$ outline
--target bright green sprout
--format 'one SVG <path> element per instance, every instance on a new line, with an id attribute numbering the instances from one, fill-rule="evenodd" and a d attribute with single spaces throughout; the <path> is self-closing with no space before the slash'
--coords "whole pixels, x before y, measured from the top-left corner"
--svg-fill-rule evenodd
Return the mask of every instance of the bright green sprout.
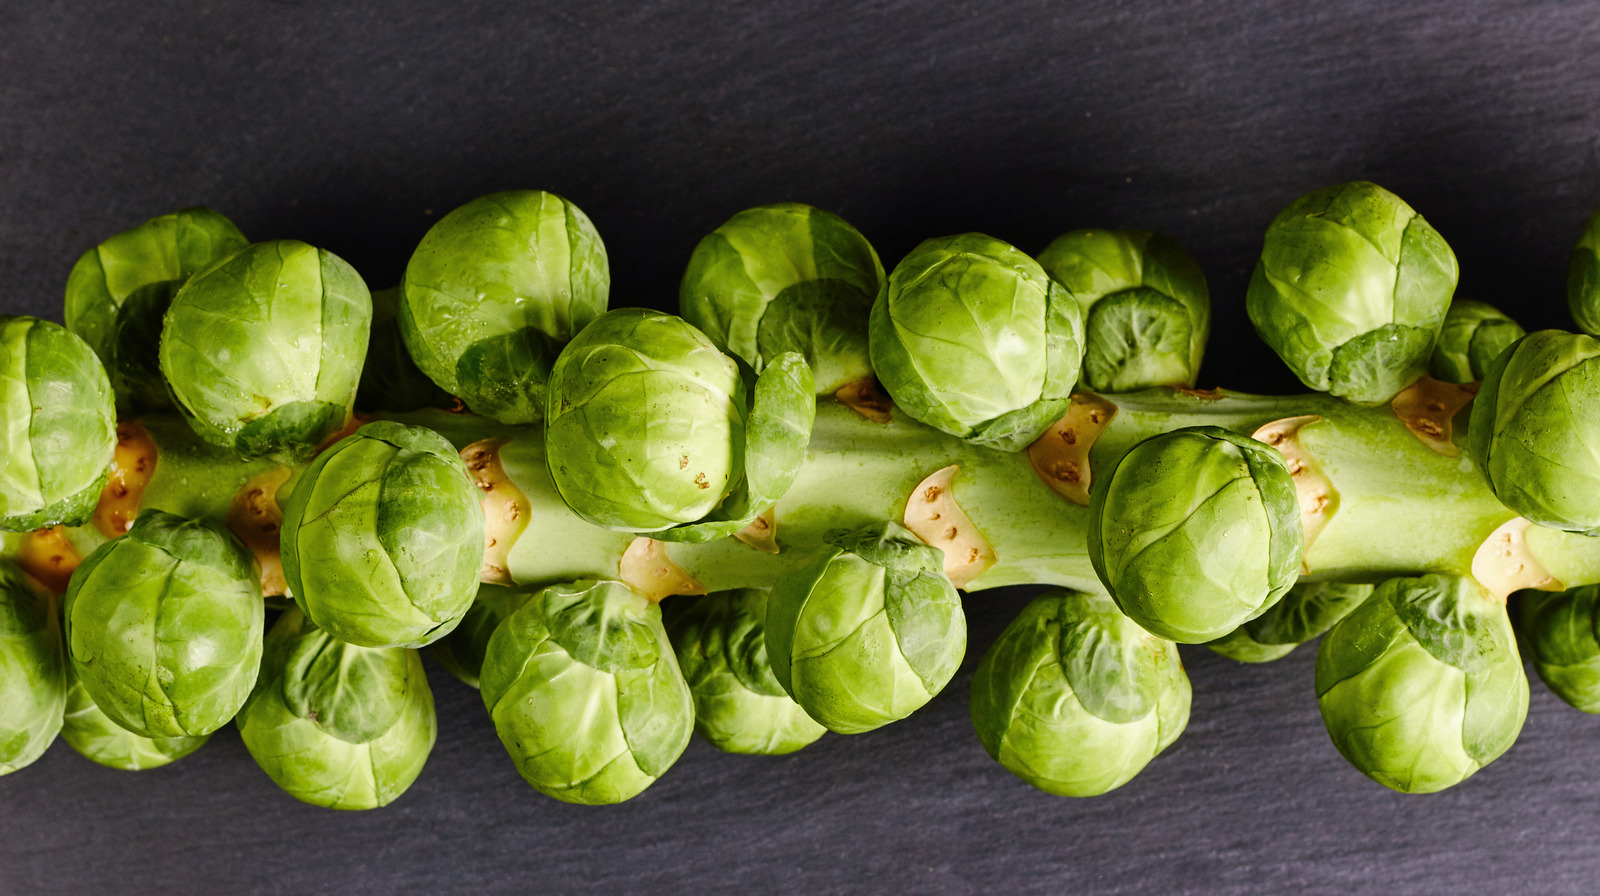
<path id="1" fill-rule="evenodd" d="M 1082 384 L 1095 392 L 1118 393 L 1164 385 L 1194 387 L 1210 328 L 1210 299 L 1204 275 L 1194 258 L 1180 246 L 1162 236 L 1139 230 L 1075 230 L 1056 239 L 1037 258 L 1044 270 L 1073 297 L 1084 316 L 1085 341 Z"/>
<path id="2" fill-rule="evenodd" d="M 884 287 L 885 273 L 876 251 L 857 230 L 835 214 L 795 202 L 751 208 L 736 215 L 698 243 L 680 286 L 680 308 L 684 319 L 704 332 L 715 344 L 761 371 L 768 362 L 787 352 L 799 352 L 813 371 L 818 395 L 873 376 L 866 327 L 872 306 Z"/>
<path id="3" fill-rule="evenodd" d="M 861 733 L 901 719 L 922 707 L 948 684 L 965 654 L 967 631 L 959 595 L 943 571 L 943 554 L 893 523 L 838 539 L 803 566 L 779 577 L 768 601 L 765 636 L 769 660 L 777 681 L 812 718 L 837 733 Z"/>
<path id="4" fill-rule="evenodd" d="M 1491 364 L 1501 351 L 1525 335 L 1524 329 L 1512 319 L 1488 304 L 1471 300 L 1457 299 L 1451 304 L 1430 363 L 1429 376 L 1450 383 L 1471 383 L 1483 380 Z"/>
<path id="5" fill-rule="evenodd" d="M 891 272 L 886 291 L 873 306 L 869 324 L 872 364 L 895 405 L 918 421 L 978 444 L 1010 451 L 1025 447 L 1065 413 L 1084 358 L 1083 316 L 1071 296 L 1052 281 L 1038 263 L 1009 244 L 981 234 L 964 234 L 924 241 Z"/>
<path id="6" fill-rule="evenodd" d="M 418 651 L 398 648 L 366 648 L 339 641 L 291 608 L 282 615 L 267 636 L 261 679 L 239 716 L 238 727 L 246 749 L 273 781 L 298 800 L 329 809 L 360 810 L 385 806 L 404 793 L 419 775 L 435 742 L 437 727 L 433 699 Z"/>
<path id="7" fill-rule="evenodd" d="M 66 667 L 67 691 L 61 737 L 79 754 L 100 765 L 121 770 L 134 771 L 158 768 L 185 757 L 206 743 L 211 735 L 193 737 L 149 738 L 128 731 L 99 709 L 68 663 Z"/>
<path id="8" fill-rule="evenodd" d="M 500 623 L 524 604 L 535 592 L 528 589 L 486 583 L 479 586 L 477 595 L 458 626 L 442 638 L 429 645 L 431 654 L 456 678 L 473 688 L 478 688 L 481 671 L 489 640 Z"/>
<path id="9" fill-rule="evenodd" d="M 773 672 L 767 655 L 766 630 L 768 592 L 758 589 L 739 589 L 706 596 L 671 601 L 665 610 L 666 628 L 695 701 L 695 730 L 720 750 L 730 753 L 776 755 L 791 753 L 816 741 L 827 731 L 788 696 Z"/>
<path id="10" fill-rule="evenodd" d="M 441 436 L 426 428 L 381 421 L 366 425 L 319 455 L 297 480 L 284 507 L 280 541 L 285 579 L 298 605 L 315 624 L 341 639 L 367 647 L 420 647 L 445 635 L 458 624 L 476 596 L 485 547 L 485 519 L 480 495 L 457 451 Z"/>
<path id="11" fill-rule="evenodd" d="M 445 215 L 428 231 L 408 263 L 401 288 L 400 328 L 416 365 L 442 389 L 461 398 L 472 411 L 508 423 L 536 423 L 544 412 L 546 379 L 562 346 L 607 308 L 610 274 L 605 248 L 590 219 L 570 201 L 543 191 L 510 191 L 483 196 Z"/>
<path id="12" fill-rule="evenodd" d="M 65 599 L 67 651 L 78 679 L 98 707 L 120 726 L 148 738 L 198 737 L 212 733 L 232 719 L 255 684 L 261 659 L 264 606 L 255 559 L 223 525 L 210 519 L 189 520 L 156 510 L 143 511 L 126 534 L 97 548 L 74 571 Z"/>
<path id="13" fill-rule="evenodd" d="M 1439 234 L 1396 195 L 1372 183 L 1354 182 L 1317 190 L 1296 200 L 1272 221 L 1247 295 L 1246 308 L 1258 334 L 1308 387 L 1363 404 L 1384 403 L 1427 371 L 1430 355 L 1445 318 L 1459 274 L 1454 253 Z"/>
<path id="14" fill-rule="evenodd" d="M 1189 720 L 1191 689 L 1175 644 L 1153 636 L 1123 615 L 1108 597 L 1059 590 L 1034 599 L 1004 631 L 979 664 L 972 683 L 971 716 L 979 737 L 989 755 L 1029 784 L 1056 795 L 1084 797 L 1102 794 L 1125 784 L 1177 739 Z"/>
<path id="15" fill-rule="evenodd" d="M 804 460 L 816 408 L 811 371 L 799 355 L 791 352 L 770 360 L 758 378 L 716 347 L 703 333 L 677 317 L 653 311 L 628 308 L 611 311 L 594 322 L 566 347 L 551 373 L 545 441 L 550 474 L 562 498 L 573 511 L 592 523 L 619 531 L 653 533 L 656 539 L 699 542 L 727 536 L 745 528 L 787 491 Z"/>
<path id="16" fill-rule="evenodd" d="M 1291 588 L 1284 597 L 1262 614 L 1240 626 L 1231 633 L 1204 645 L 1217 653 L 1240 662 L 1253 663 L 1269 662 L 1286 656 L 1298 646 L 1319 637 L 1368 598 L 1375 587 L 1369 584 L 1330 582 L 1302 583 Z"/>
<path id="17" fill-rule="evenodd" d="M 373 315 L 368 353 L 361 374 L 354 405 L 357 410 L 372 412 L 402 412 L 425 408 L 450 408 L 453 400 L 416 366 L 405 345 L 398 320 L 399 288 L 372 291 Z"/>
<path id="18" fill-rule="evenodd" d="M 158 217 L 111 237 L 83 255 L 73 267 L 66 286 L 65 317 L 66 327 L 83 338 L 105 363 L 119 406 L 133 414 L 164 410 L 171 407 L 156 352 L 164 313 L 177 289 L 192 276 L 246 246 L 248 242 L 231 220 L 205 207 L 192 207 Z"/>
<path id="19" fill-rule="evenodd" d="M 1524 591 L 1518 598 L 1516 620 L 1529 656 L 1537 673 L 1553 693 L 1572 706 L 1587 713 L 1600 713 L 1600 612 L 1600 586 L 1585 586 L 1564 592 Z"/>
<path id="20" fill-rule="evenodd" d="M 0 777 L 30 764 L 42 755 L 60 732 L 67 688 L 61 634 L 50 598 L 8 560 L 0 560 Z"/>
<path id="21" fill-rule="evenodd" d="M 1436 792 L 1461 782 L 1509 748 L 1521 730 L 1528 708 L 1529 690 L 1505 606 L 1469 578 L 1431 575 L 1389 580 L 1378 586 L 1371 597 L 1322 637 L 1316 661 L 1316 694 L 1327 732 L 1342 755 L 1368 777 L 1403 793 Z"/>
<path id="22" fill-rule="evenodd" d="M 1600 534 L 1600 458 L 1592 448 L 1600 442 L 1600 339 L 1553 330 L 1531 332 L 1499 355 L 1486 373 L 1471 410 L 1469 444 L 1471 455 L 1495 496 L 1510 509 L 1540 525 L 1590 535 Z"/>
<path id="23" fill-rule="evenodd" d="M 569 803 L 615 804 L 636 796 L 668 770 L 685 748 L 693 729 L 694 712 L 692 698 L 662 624 L 659 608 L 623 583 L 584 581 L 545 588 L 505 619 L 491 636 L 481 672 L 481 693 L 500 738 L 525 780 L 541 792 Z"/>
<path id="24" fill-rule="evenodd" d="M 1570 256 L 1567 283 L 1567 298 L 1570 312 L 1579 329 L 1591 336 L 1600 336 L 1600 253 L 1600 210 L 1587 220 L 1583 231 Z"/>
<path id="25" fill-rule="evenodd" d="M 103 366 L 85 341 L 57 324 L 23 316 L 0 316 L 0 434 L 0 530 L 25 531 L 57 525 L 80 525 L 88 520 L 106 483 L 116 443 L 116 416 L 112 392 Z"/>
<path id="26" fill-rule="evenodd" d="M 1298 499 L 1290 471 L 1279 453 L 1257 441 L 1217 427 L 1191 427 L 1151 437 L 1129 449 L 1090 497 L 1088 549 L 1095 571 L 1122 611 L 1151 633 L 1182 643 L 1201 643 L 1217 639 L 1271 608 L 1297 580 L 1303 548 Z"/>
<path id="27" fill-rule="evenodd" d="M 251 245 L 195 276 L 178 291 L 167 311 L 160 341 L 160 367 L 181 410 L 204 441 L 249 457 L 266 456 L 285 461 L 304 461 L 324 439 L 348 421 L 367 349 L 372 306 L 368 289 L 353 268 L 333 254 L 300 242 L 284 240 Z"/>

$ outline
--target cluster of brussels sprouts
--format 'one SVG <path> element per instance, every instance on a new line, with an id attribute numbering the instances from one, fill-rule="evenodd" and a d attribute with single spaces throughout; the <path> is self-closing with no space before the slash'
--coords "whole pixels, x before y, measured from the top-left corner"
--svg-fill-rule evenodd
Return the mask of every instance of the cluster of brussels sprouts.
<path id="1" fill-rule="evenodd" d="M 1210 294 L 1195 259 L 1165 237 L 1138 230 L 1074 230 L 1034 256 L 975 232 L 924 241 L 887 272 L 870 242 L 837 215 L 791 202 L 738 213 L 695 246 L 680 286 L 681 315 L 609 306 L 609 259 L 593 222 L 569 200 L 536 190 L 486 195 L 442 217 L 421 240 L 397 288 L 375 292 L 332 252 L 290 240 L 250 243 L 228 219 L 200 207 L 156 218 L 90 249 L 68 278 L 65 323 L 0 317 L 0 427 L 9 435 L 0 480 L 0 582 L 0 775 L 32 763 L 58 735 L 96 763 L 133 770 L 180 760 L 231 720 L 266 774 L 299 800 L 345 810 L 387 805 L 419 776 L 437 731 L 419 647 L 477 689 L 514 766 L 536 790 L 570 803 L 614 803 L 636 796 L 670 768 L 695 730 L 724 752 L 776 755 L 905 719 L 943 691 L 967 654 L 960 594 L 1058 564 L 1092 571 L 1032 601 L 977 663 L 969 700 L 979 742 L 1006 769 L 1048 793 L 1086 797 L 1120 787 L 1177 740 L 1193 696 L 1177 645 L 1197 643 L 1242 662 L 1269 662 L 1320 636 L 1314 691 L 1334 746 L 1366 776 L 1407 793 L 1448 788 L 1502 754 L 1517 737 L 1529 704 L 1518 639 L 1552 689 L 1581 710 L 1600 711 L 1600 566 L 1582 544 L 1600 533 L 1600 340 L 1556 330 L 1529 334 L 1491 305 L 1455 298 L 1457 261 L 1439 233 L 1392 192 L 1358 181 L 1296 199 L 1270 225 L 1245 304 L 1259 334 L 1318 397 L 1299 415 L 1269 413 L 1282 404 L 1193 392 L 1210 326 Z M 1408 465 L 1439 461 L 1472 484 L 1458 547 L 1340 525 L 1385 500 L 1360 494 L 1337 442 L 1377 444 L 1404 425 Z M 1025 480 L 1067 523 L 1017 556 L 992 516 L 969 517 L 952 494 L 956 460 Z M 1592 334 L 1600 315 L 1599 215 L 1573 254 L 1569 296 L 1576 321 Z M 802 500 L 792 496 L 821 450 L 856 460 Z M 869 481 L 873 452 L 909 459 L 887 484 Z M 1185 396 L 1182 413 L 1137 412 L 1152 395 Z M 862 512 L 861 493 L 899 495 L 890 513 Z M 710 594 L 667 548 L 721 586 Z M 1462 413 L 1466 458 L 1451 425 Z M 1206 402 L 1230 409 L 1206 424 Z M 144 459 L 134 431 L 157 443 Z"/>

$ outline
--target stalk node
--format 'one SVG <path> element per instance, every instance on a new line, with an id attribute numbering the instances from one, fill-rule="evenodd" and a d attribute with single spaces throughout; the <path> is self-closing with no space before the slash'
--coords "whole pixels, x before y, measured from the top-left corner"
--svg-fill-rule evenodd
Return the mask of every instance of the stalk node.
<path id="1" fill-rule="evenodd" d="M 288 589 L 282 566 L 280 537 L 283 515 L 276 494 L 293 473 L 289 467 L 279 466 L 260 473 L 246 481 L 233 496 L 226 519 L 226 526 L 254 553 L 259 569 L 263 596 L 285 595 Z"/>
<path id="2" fill-rule="evenodd" d="M 915 487 L 902 515 L 905 527 L 927 544 L 944 551 L 944 572 L 956 587 L 964 587 L 998 562 L 998 555 L 956 502 L 951 487 L 960 465 L 951 465 L 934 472 Z"/>
<path id="3" fill-rule="evenodd" d="M 491 438 L 472 443 L 461 449 L 460 454 L 476 485 L 484 494 L 482 505 L 485 517 L 485 550 L 480 580 L 487 583 L 508 585 L 515 583 L 509 568 L 509 553 L 528 524 L 531 513 L 531 505 L 526 495 L 511 480 L 500 461 L 500 450 L 507 438 Z"/>
<path id="4" fill-rule="evenodd" d="M 1067 412 L 1027 448 L 1027 452 L 1034 471 L 1055 491 L 1074 504 L 1088 506 L 1091 481 L 1090 453 L 1095 442 L 1117 413 L 1117 405 L 1094 393 L 1079 392 L 1073 394 Z"/>

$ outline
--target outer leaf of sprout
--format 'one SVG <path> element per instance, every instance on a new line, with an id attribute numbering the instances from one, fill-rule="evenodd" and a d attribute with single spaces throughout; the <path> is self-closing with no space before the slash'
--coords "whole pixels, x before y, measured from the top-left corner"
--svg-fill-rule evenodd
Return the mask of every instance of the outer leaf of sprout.
<path id="1" fill-rule="evenodd" d="M 501 622 L 530 599 L 536 592 L 529 589 L 484 583 L 479 585 L 477 595 L 458 626 L 442 638 L 429 645 L 432 655 L 453 675 L 467 685 L 477 688 L 490 637 Z"/>
<path id="2" fill-rule="evenodd" d="M 1258 663 L 1272 661 L 1287 655 L 1296 647 L 1320 636 L 1369 597 L 1374 587 L 1369 584 L 1330 582 L 1302 583 L 1291 588 L 1280 601 L 1263 613 L 1221 638 L 1205 645 L 1214 651 L 1239 662 Z"/>

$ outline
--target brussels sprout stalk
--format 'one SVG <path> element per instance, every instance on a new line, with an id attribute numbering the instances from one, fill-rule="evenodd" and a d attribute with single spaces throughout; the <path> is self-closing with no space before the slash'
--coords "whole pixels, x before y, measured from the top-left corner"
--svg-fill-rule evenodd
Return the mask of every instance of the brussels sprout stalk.
<path id="1" fill-rule="evenodd" d="M 1026 454 L 983 449 L 907 420 L 897 409 L 891 424 L 873 423 L 835 401 L 820 401 L 806 463 L 776 510 L 777 554 L 767 554 L 733 538 L 666 545 L 670 557 L 709 591 L 768 586 L 839 531 L 901 518 L 909 494 L 929 473 L 955 463 L 960 469 L 951 486 L 956 500 L 998 554 L 998 562 L 968 584 L 966 590 L 1030 583 L 1100 591 L 1086 548 L 1088 509 L 1063 499 L 1035 473 Z M 1299 429 L 1300 442 L 1318 459 L 1340 500 L 1327 525 L 1305 552 L 1303 581 L 1342 580 L 1375 582 L 1397 574 L 1428 572 L 1467 574 L 1484 539 L 1514 516 L 1494 498 L 1469 459 L 1444 457 L 1425 446 L 1387 407 L 1362 408 L 1322 395 L 1271 397 L 1159 389 L 1116 396 L 1117 414 L 1093 445 L 1091 466 L 1106 472 L 1131 446 L 1154 434 L 1189 426 L 1213 425 L 1248 435 L 1271 421 L 1306 415 L 1319 418 Z M 422 411 L 402 418 L 437 430 L 459 448 L 489 437 L 505 437 L 498 456 L 511 482 L 528 498 L 530 520 L 505 556 L 511 579 L 534 586 L 617 574 L 619 561 L 635 537 L 587 524 L 568 510 L 550 483 L 539 430 L 513 430 L 479 417 Z M 188 516 L 225 517 L 235 489 L 270 464 L 204 448 L 179 421 L 153 417 L 144 423 L 161 454 L 143 504 Z M 1600 540 L 1531 525 L 1524 536 L 1530 556 L 1564 587 L 1600 582 Z M 85 555 L 104 539 L 92 526 L 67 531 Z M 7 556 L 15 556 L 21 536 L 9 535 L 0 545 Z M 1457 418 L 1456 442 L 1463 441 L 1464 419 Z"/>

